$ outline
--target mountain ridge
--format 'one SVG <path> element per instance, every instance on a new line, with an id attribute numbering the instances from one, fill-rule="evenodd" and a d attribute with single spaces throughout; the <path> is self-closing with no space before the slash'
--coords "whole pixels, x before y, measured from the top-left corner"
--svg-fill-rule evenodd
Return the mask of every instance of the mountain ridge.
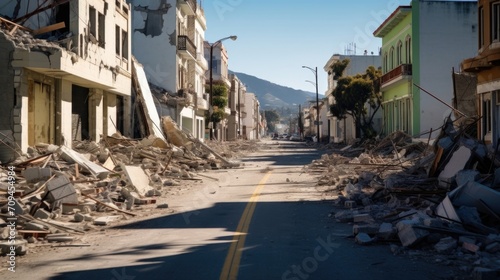
<path id="1" fill-rule="evenodd" d="M 254 93 L 259 101 L 261 108 L 266 109 L 271 109 L 287 107 L 290 108 L 305 104 L 310 101 L 314 101 L 316 97 L 316 93 L 295 89 L 290 87 L 277 84 L 252 75 L 240 72 L 228 71 L 232 74 L 236 74 L 237 78 L 245 84 L 247 92 Z"/>

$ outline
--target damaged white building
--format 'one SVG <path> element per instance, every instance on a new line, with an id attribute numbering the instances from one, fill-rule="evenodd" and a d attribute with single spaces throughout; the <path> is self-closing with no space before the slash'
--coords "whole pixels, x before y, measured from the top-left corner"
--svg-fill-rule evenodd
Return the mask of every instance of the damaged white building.
<path id="1" fill-rule="evenodd" d="M 196 0 L 130 0 L 133 19 L 132 51 L 134 55 L 143 66 L 149 83 L 159 88 L 156 92 L 158 113 L 162 116 L 170 116 L 183 129 L 190 132 L 193 136 L 201 140 L 205 139 L 205 115 L 208 109 L 208 97 L 205 93 L 205 73 L 208 69 L 208 64 L 203 54 L 204 50 L 203 44 L 206 27 L 206 22 L 203 10 Z"/>
<path id="2" fill-rule="evenodd" d="M 1 136 L 0 161 L 5 162 L 16 156 L 14 149 L 24 151 L 40 142 L 71 146 L 73 140 L 87 140 L 99 141 L 103 135 L 110 135 L 118 131 L 125 135 L 131 135 L 131 59 L 130 40 L 131 36 L 130 7 L 124 0 L 107 1 L 97 0 L 16 0 L 0 5 L 0 83 L 3 88 L 1 92 L 3 102 L 0 103 L 0 130 Z"/>

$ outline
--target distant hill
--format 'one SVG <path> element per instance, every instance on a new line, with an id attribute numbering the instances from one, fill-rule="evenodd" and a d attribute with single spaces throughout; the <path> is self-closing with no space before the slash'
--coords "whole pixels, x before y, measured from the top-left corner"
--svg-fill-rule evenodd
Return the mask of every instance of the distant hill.
<path id="1" fill-rule="evenodd" d="M 308 100 L 312 101 L 316 99 L 316 93 L 296 89 L 276 84 L 266 80 L 261 79 L 257 77 L 243 73 L 229 71 L 235 74 L 246 86 L 247 91 L 255 94 L 260 103 L 261 108 L 265 109 L 282 108 L 292 108 L 298 105 L 304 105 Z M 323 98 L 322 94 L 318 97 Z"/>

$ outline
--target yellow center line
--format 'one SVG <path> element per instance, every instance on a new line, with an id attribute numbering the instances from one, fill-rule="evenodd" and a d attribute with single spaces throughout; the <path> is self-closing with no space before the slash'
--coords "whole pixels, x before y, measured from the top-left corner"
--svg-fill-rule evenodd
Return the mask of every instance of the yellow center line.
<path id="1" fill-rule="evenodd" d="M 238 225 L 226 258 L 224 264 L 220 277 L 220 280 L 236 280 L 239 268 L 239 266 L 244 245 L 254 211 L 261 192 L 264 187 L 266 182 L 270 176 L 272 172 L 268 172 L 259 183 L 246 206 Z"/>

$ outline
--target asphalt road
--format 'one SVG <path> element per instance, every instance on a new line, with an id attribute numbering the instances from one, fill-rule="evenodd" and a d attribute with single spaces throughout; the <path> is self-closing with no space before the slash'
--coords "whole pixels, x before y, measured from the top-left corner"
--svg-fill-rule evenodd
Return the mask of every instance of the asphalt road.
<path id="1" fill-rule="evenodd" d="M 20 260 L 16 272 L 0 271 L 0 279 L 102 279 L 127 280 L 150 279 L 285 279 L 293 280 L 314 279 L 450 279 L 452 268 L 433 263 L 426 259 L 391 254 L 388 244 L 365 246 L 356 245 L 351 235 L 352 225 L 336 223 L 329 215 L 333 209 L 333 203 L 320 187 L 316 186 L 314 176 L 302 172 L 304 165 L 321 156 L 321 151 L 306 148 L 303 143 L 282 141 L 278 142 L 264 142 L 266 148 L 242 160 L 244 167 L 240 169 L 214 170 L 204 174 L 219 180 L 204 179 L 202 183 L 174 197 L 168 198 L 169 212 L 137 221 L 132 221 L 83 237 L 82 242 L 88 242 L 92 246 L 52 248 L 29 254 Z"/>

